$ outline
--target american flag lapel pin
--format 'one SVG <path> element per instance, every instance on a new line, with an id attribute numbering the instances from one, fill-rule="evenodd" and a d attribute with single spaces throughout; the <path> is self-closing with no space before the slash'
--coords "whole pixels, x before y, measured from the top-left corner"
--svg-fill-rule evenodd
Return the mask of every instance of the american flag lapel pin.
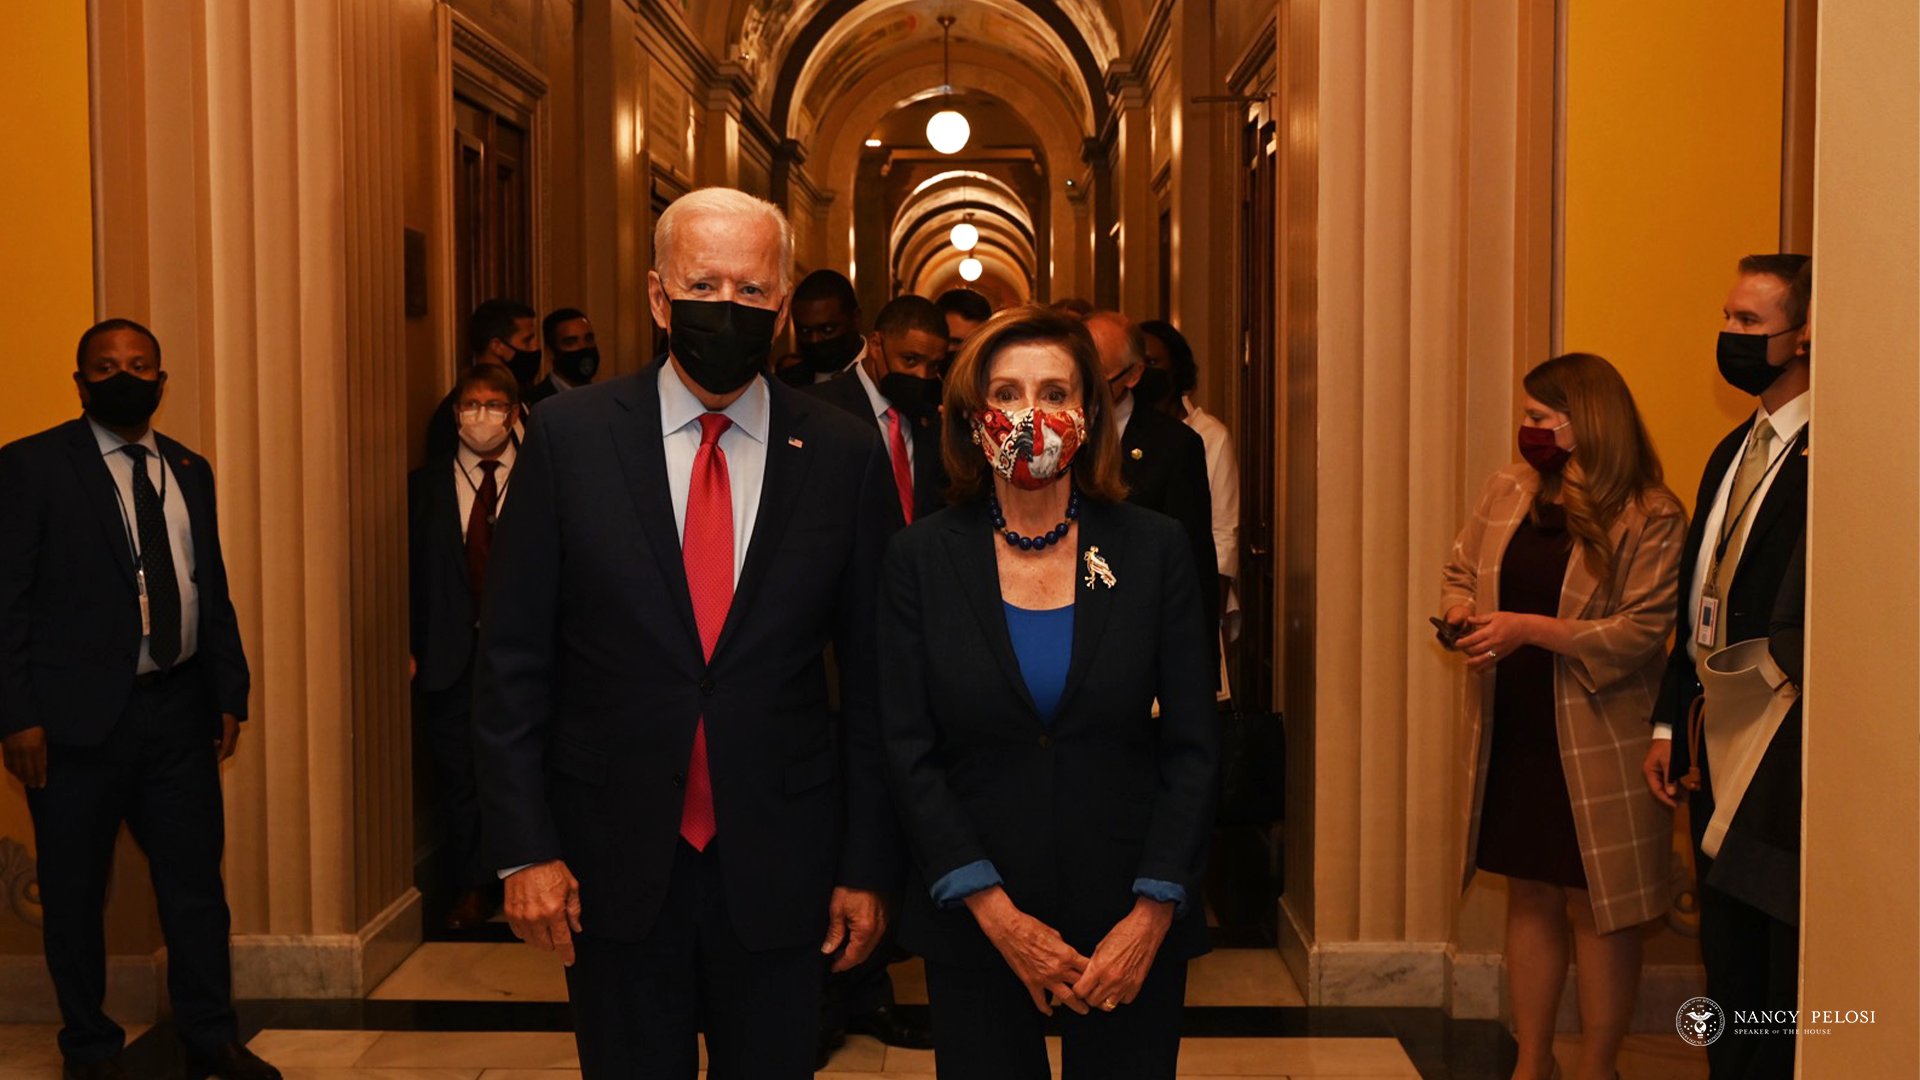
<path id="1" fill-rule="evenodd" d="M 789 437 L 788 441 L 788 445 L 799 450 L 804 447 L 804 443 L 802 439 L 798 437 Z"/>

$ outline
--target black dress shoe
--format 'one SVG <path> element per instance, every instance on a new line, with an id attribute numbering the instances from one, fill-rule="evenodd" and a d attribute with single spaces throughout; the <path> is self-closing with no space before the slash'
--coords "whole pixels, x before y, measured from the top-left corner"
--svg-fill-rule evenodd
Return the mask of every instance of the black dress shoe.
<path id="1" fill-rule="evenodd" d="M 847 1032 L 843 1030 L 831 1030 L 823 1028 L 820 1033 L 817 1044 L 814 1071 L 819 1072 L 826 1068 L 835 1054 L 845 1045 Z"/>
<path id="2" fill-rule="evenodd" d="M 65 1062 L 63 1069 L 63 1080 L 127 1080 L 128 1075 L 121 1066 L 119 1056 L 99 1061 L 84 1063 Z"/>
<path id="3" fill-rule="evenodd" d="M 235 1041 L 207 1055 L 191 1055 L 193 1067 L 221 1080 L 282 1080 L 282 1075 L 278 1069 L 260 1058 L 244 1046 Z"/>
<path id="4" fill-rule="evenodd" d="M 910 1023 L 890 1006 L 882 1006 L 865 1014 L 851 1018 L 846 1026 L 849 1032 L 872 1036 L 888 1046 L 906 1049 L 928 1050 L 934 1047 L 931 1025 Z"/>

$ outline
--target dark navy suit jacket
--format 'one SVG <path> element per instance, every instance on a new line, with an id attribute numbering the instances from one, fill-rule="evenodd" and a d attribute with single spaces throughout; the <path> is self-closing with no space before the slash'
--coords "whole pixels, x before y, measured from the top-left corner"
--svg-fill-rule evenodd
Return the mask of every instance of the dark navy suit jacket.
<path id="1" fill-rule="evenodd" d="M 411 652 L 418 666 L 414 682 L 419 690 L 435 692 L 452 688 L 472 664 L 477 616 L 468 584 L 466 550 L 458 504 L 453 451 L 437 455 L 409 476 L 409 568 Z"/>
<path id="2" fill-rule="evenodd" d="M 704 716 L 717 826 L 715 848 L 736 933 L 753 951 L 819 943 L 834 885 L 893 892 L 902 860 L 897 822 L 886 788 L 876 706 L 873 609 L 881 552 L 900 519 L 887 454 L 873 428 L 773 380 L 763 491 L 748 554 L 710 664 L 703 659 L 667 479 L 656 364 L 641 373 L 557 395 L 533 413 L 494 541 L 480 640 L 474 718 L 485 849 L 498 869 L 562 857 L 582 885 L 583 922 L 597 936 L 630 941 L 645 938 L 662 908 L 675 858 L 688 761 L 696 726 Z M 838 662 L 841 714 L 830 712 L 825 650 L 831 642 Z"/>
<path id="3" fill-rule="evenodd" d="M 100 745 L 120 718 L 133 689 L 142 635 L 134 561 L 119 496 L 90 425 L 83 417 L 0 447 L 0 735 L 43 726 L 50 742 L 80 746 Z M 171 470 L 190 515 L 199 616 L 197 652 L 213 704 L 207 717 L 210 733 L 218 733 L 222 712 L 245 718 L 250 681 L 219 543 L 213 475 L 207 460 L 157 432 L 156 443 Z"/>
<path id="4" fill-rule="evenodd" d="M 937 421 L 911 424 L 913 488 L 916 520 L 947 506 L 946 492 L 949 482 L 942 459 L 941 429 Z M 832 403 L 869 425 L 875 425 L 871 402 L 860 379 L 850 371 L 825 381 L 801 388 L 801 392 Z"/>

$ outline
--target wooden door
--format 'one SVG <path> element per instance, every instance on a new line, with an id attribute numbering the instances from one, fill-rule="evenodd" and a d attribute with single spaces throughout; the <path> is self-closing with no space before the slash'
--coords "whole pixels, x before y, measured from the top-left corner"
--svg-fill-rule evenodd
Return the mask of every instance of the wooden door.
<path id="1" fill-rule="evenodd" d="M 532 229 L 529 124 L 477 96 L 456 92 L 454 106 L 454 225 L 457 356 L 469 356 L 472 344 L 466 340 L 466 315 L 485 299 L 500 297 L 532 303 Z"/>

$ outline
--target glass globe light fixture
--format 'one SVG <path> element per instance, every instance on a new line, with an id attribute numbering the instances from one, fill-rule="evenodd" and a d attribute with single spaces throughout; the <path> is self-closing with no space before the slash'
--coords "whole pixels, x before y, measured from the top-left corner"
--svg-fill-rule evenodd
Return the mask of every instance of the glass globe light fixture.
<path id="1" fill-rule="evenodd" d="M 930 145 L 940 153 L 949 155 L 957 153 L 967 146 L 971 134 L 970 123 L 956 109 L 946 108 L 935 113 L 927 122 L 926 133 Z M 943 15 L 938 19 L 942 28 L 943 56 L 943 89 L 950 98 L 952 93 L 950 74 L 950 30 L 955 20 L 952 15 Z"/>
<path id="2" fill-rule="evenodd" d="M 969 221 L 964 221 L 954 226 L 950 234 L 951 242 L 956 249 L 963 252 L 971 251 L 978 243 L 980 238 L 978 228 Z"/>
<path id="3" fill-rule="evenodd" d="M 983 263 L 977 258 L 970 256 L 960 260 L 958 271 L 962 279 L 968 282 L 973 282 L 979 280 L 983 273 Z"/>

